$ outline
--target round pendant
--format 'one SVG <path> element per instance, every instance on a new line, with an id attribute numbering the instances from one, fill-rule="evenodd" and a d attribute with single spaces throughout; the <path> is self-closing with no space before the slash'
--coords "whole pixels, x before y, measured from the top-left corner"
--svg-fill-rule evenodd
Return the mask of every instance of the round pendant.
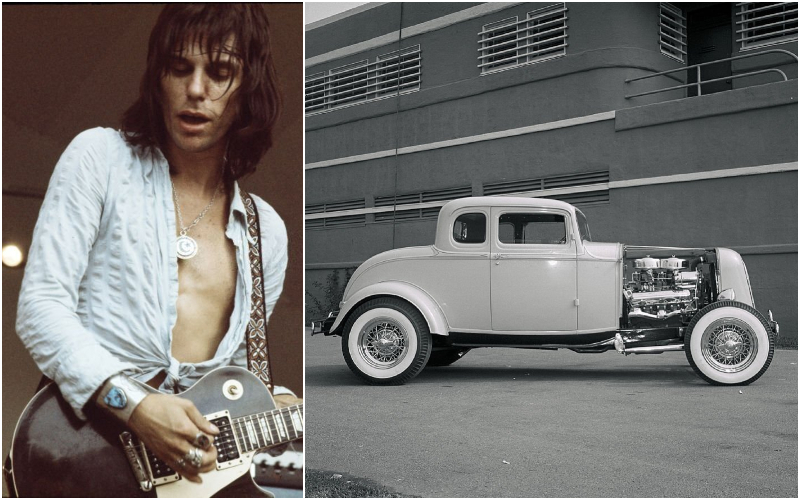
<path id="1" fill-rule="evenodd" d="M 177 256 L 181 259 L 189 259 L 193 257 L 197 254 L 198 250 L 198 246 L 196 241 L 192 238 L 186 235 L 178 236 L 177 243 Z"/>

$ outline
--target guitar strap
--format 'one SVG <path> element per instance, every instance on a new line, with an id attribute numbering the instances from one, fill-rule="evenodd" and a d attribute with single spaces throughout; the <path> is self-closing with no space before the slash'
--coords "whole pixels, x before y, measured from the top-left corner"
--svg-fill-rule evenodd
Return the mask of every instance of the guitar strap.
<path id="1" fill-rule="evenodd" d="M 240 193 L 246 211 L 250 268 L 252 280 L 251 305 L 251 314 L 246 333 L 248 368 L 253 373 L 271 390 L 273 386 L 271 382 L 272 378 L 267 337 L 266 314 L 261 247 L 261 236 L 259 218 L 257 208 L 251 195 L 240 189 Z"/>

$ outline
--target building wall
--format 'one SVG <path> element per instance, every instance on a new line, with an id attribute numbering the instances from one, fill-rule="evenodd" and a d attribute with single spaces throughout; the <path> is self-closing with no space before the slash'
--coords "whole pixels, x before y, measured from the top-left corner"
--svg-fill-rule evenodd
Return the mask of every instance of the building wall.
<path id="1" fill-rule="evenodd" d="M 367 208 L 374 206 L 374 197 L 469 186 L 473 195 L 482 195 L 484 183 L 580 172 L 608 171 L 608 202 L 582 205 L 596 240 L 648 245 L 733 247 L 742 253 L 748 264 L 757 304 L 762 311 L 771 308 L 783 326 L 785 344 L 797 344 L 797 253 L 797 81 L 765 84 L 686 99 L 684 91 L 627 99 L 624 95 L 677 83 L 666 79 L 633 89 L 624 79 L 679 66 L 660 52 L 657 34 L 658 4 L 567 4 L 569 44 L 565 57 L 482 76 L 477 68 L 477 34 L 484 24 L 532 11 L 538 5 L 522 4 L 403 40 L 400 47 L 419 42 L 424 57 L 420 91 L 306 117 L 306 204 L 362 199 Z M 318 284 L 334 269 L 350 268 L 374 254 L 396 247 L 433 244 L 435 219 L 379 223 L 369 212 L 359 226 L 306 230 L 306 285 L 311 295 L 320 296 Z M 390 51 L 380 46 L 364 53 L 327 61 L 308 68 L 310 73 Z M 331 25 L 320 28 L 313 55 L 325 54 L 322 41 Z M 546 130 L 523 129 L 542 124 Z M 327 52 L 340 48 L 330 41 Z"/>

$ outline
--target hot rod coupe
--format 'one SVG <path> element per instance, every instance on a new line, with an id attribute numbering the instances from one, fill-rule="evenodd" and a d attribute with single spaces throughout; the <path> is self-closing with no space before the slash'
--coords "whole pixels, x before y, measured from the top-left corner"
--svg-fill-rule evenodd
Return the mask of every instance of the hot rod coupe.
<path id="1" fill-rule="evenodd" d="M 347 284 L 339 310 L 312 324 L 312 334 L 341 335 L 343 355 L 351 371 L 370 384 L 401 384 L 416 376 L 426 365 L 439 366 L 453 364 L 474 347 L 505 347 L 553 350 L 563 348 L 582 353 L 598 353 L 613 349 L 624 355 L 684 351 L 695 373 L 710 383 L 724 385 L 748 384 L 759 378 L 770 365 L 779 328 L 769 310 L 766 317 L 756 310 L 745 263 L 737 252 L 724 248 L 645 247 L 593 242 L 584 213 L 566 202 L 539 198 L 473 197 L 446 202 L 439 214 L 434 245 L 396 249 L 372 257 L 359 266 Z"/>

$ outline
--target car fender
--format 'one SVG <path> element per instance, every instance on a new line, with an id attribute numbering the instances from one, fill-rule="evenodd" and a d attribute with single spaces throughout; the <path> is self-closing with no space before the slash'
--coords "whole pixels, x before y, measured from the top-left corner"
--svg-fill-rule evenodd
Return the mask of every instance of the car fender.
<path id="1" fill-rule="evenodd" d="M 342 303 L 339 313 L 330 331 L 336 331 L 342 327 L 345 320 L 353 309 L 363 302 L 373 297 L 384 296 L 394 296 L 405 300 L 417 308 L 426 320 L 431 334 L 448 335 L 449 329 L 446 318 L 438 304 L 427 292 L 411 283 L 399 281 L 385 281 L 370 285 L 359 290 Z"/>
<path id="2" fill-rule="evenodd" d="M 732 289 L 735 294 L 735 301 L 743 303 L 752 307 L 755 307 L 752 291 L 746 267 L 741 255 L 735 251 L 727 248 L 717 248 L 716 250 L 718 265 L 719 292 L 728 289 Z"/>

